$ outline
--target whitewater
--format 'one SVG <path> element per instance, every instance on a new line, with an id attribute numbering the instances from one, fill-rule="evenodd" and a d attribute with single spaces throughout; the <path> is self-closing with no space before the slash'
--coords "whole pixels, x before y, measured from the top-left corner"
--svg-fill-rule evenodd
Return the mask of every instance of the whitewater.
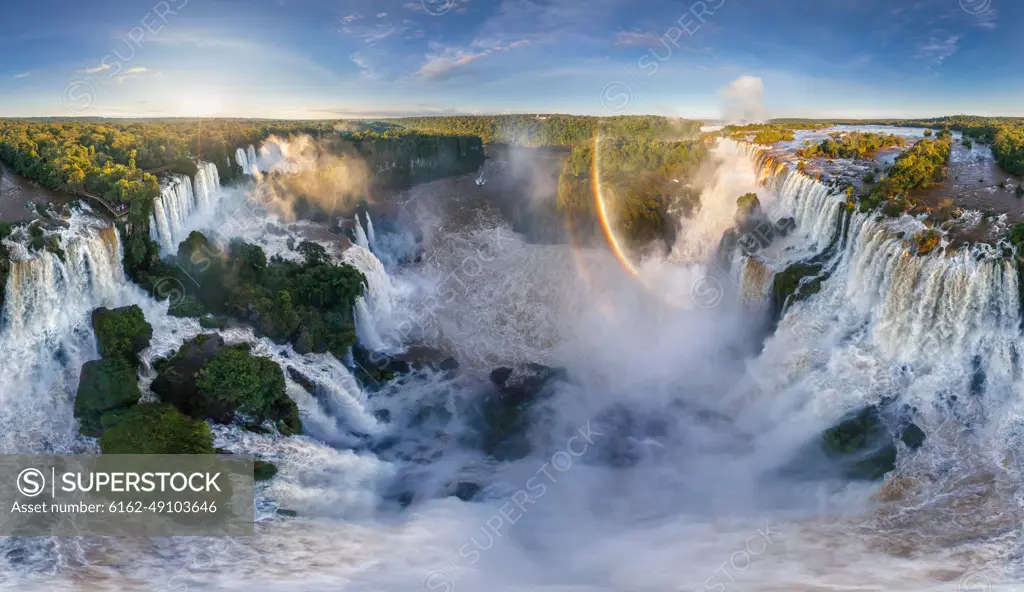
<path id="1" fill-rule="evenodd" d="M 0 540 L 0 586 L 22 589 L 496 591 L 1020 590 L 1021 424 L 1019 288 L 1014 264 L 994 248 L 978 246 L 916 258 L 903 239 L 924 226 L 912 217 L 890 220 L 845 209 L 845 197 L 749 145 L 722 140 L 698 212 L 683 220 L 670 256 L 636 260 L 636 278 L 605 248 L 527 242 L 473 189 L 493 186 L 497 166 L 458 182 L 438 181 L 402 194 L 402 220 L 388 230 L 365 214 L 353 220 L 354 247 L 325 242 L 341 260 L 362 270 L 368 288 L 355 313 L 360 344 L 397 355 L 417 345 L 457 358 L 459 375 L 426 369 L 373 388 L 361 388 L 350 367 L 327 354 L 301 354 L 239 328 L 221 332 L 228 342 L 248 341 L 286 369 L 288 393 L 299 405 L 306 434 L 287 438 L 213 425 L 217 448 L 258 454 L 280 466 L 278 477 L 257 487 L 256 536 L 236 539 L 7 538 Z M 98 452 L 94 442 L 77 436 L 72 410 L 80 365 L 98 357 L 88 315 L 94 307 L 139 304 L 154 327 L 153 345 L 144 352 L 140 383 L 148 394 L 149 365 L 203 330 L 195 320 L 167 316 L 167 308 L 127 281 L 121 267 L 122 245 L 109 223 L 84 210 L 59 231 L 67 256 L 27 252 L 18 242 L 0 329 L 0 452 Z M 249 202 L 259 194 L 260 158 L 253 147 L 235 153 L 248 181 L 223 189 L 213 165 L 166 181 L 150 226 L 166 254 L 192 230 L 245 237 L 273 255 L 291 256 L 283 237 L 266 233 L 265 224 L 285 224 Z M 491 368 L 535 361 L 565 367 L 572 379 L 541 405 L 529 432 L 536 451 L 522 460 L 497 462 L 475 447 L 469 413 Z M 892 398 L 928 436 L 919 451 L 899 450 L 896 471 L 881 483 L 842 480 L 804 450 L 851 411 Z M 734 251 L 724 265 L 714 257 L 722 235 L 733 226 L 736 196 L 754 190 L 770 218 L 793 217 L 796 229 L 755 254 Z M 820 255 L 830 276 L 818 294 L 789 306 L 767 338 L 763 329 L 772 278 L 791 263 Z M 389 248 L 410 243 L 387 233 L 423 237 L 416 260 Z M 482 487 L 471 503 L 450 496 L 456 483 Z M 312 394 L 290 378 L 289 366 L 316 383 Z M 239 207 L 259 214 L 259 223 L 237 226 Z M 295 509 L 299 517 L 282 517 L 277 508 Z M 288 236 L 302 240 L 300 224 Z"/>

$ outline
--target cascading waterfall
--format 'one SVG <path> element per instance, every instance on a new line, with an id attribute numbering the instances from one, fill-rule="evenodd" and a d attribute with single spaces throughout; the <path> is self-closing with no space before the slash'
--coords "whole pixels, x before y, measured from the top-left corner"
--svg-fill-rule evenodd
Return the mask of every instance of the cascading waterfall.
<path id="1" fill-rule="evenodd" d="M 372 220 L 368 211 L 365 213 L 366 219 L 366 231 L 368 242 L 368 248 L 373 251 L 376 247 L 376 236 Z"/>
<path id="2" fill-rule="evenodd" d="M 238 165 L 242 168 L 244 174 L 250 176 L 259 176 L 259 170 L 254 147 L 250 145 L 247 151 L 240 148 L 236 149 L 235 157 Z"/>
<path id="3" fill-rule="evenodd" d="M 243 174 L 248 175 L 250 174 L 250 165 L 245 151 L 241 148 L 236 148 L 235 158 L 236 162 L 243 172 Z"/>
<path id="4" fill-rule="evenodd" d="M 164 250 L 173 250 L 177 244 L 176 240 L 185 224 L 186 219 L 195 211 L 192 182 L 187 176 L 174 174 L 168 177 L 162 186 L 160 197 L 154 201 L 154 212 L 150 223 L 151 235 Z"/>
<path id="5" fill-rule="evenodd" d="M 194 183 L 194 192 L 197 208 L 208 210 L 214 205 L 213 202 L 216 195 L 220 190 L 220 184 L 219 173 L 215 165 L 210 162 L 200 162 L 197 171 Z"/>
<path id="6" fill-rule="evenodd" d="M 191 219 L 210 215 L 214 210 L 221 195 L 220 180 L 216 165 L 210 162 L 199 162 L 194 182 L 184 175 L 172 174 L 164 181 L 159 198 L 154 201 L 154 211 L 150 223 L 151 235 L 165 252 L 173 252 L 180 241 L 184 239 L 192 228 Z"/>
<path id="7" fill-rule="evenodd" d="M 738 282 L 741 288 L 741 295 L 744 302 L 759 302 L 766 299 L 771 288 L 774 275 L 773 270 L 755 257 L 744 257 L 739 280 Z"/>
<path id="8" fill-rule="evenodd" d="M 1020 320 L 1018 282 L 1014 264 L 984 245 L 964 248 L 951 255 L 912 256 L 905 243 L 884 220 L 867 214 L 858 214 L 851 223 L 849 243 L 839 272 L 846 277 L 845 297 L 860 313 L 874 316 L 872 339 L 885 354 L 897 360 L 932 365 L 938 359 L 961 360 L 985 353 L 987 364 L 1000 366 L 999 374 L 1006 378 L 1013 376 L 1009 361 L 1014 357 Z"/>
<path id="9" fill-rule="evenodd" d="M 116 229 L 97 219 L 73 217 L 70 228 L 60 231 L 64 246 L 64 257 L 47 251 L 29 255 L 23 248 L 12 263 L 0 328 L 0 356 L 4 368 L 0 375 L 0 403 L 5 411 L 0 416 L 0 451 L 7 453 L 66 449 L 74 439 L 72 405 L 66 394 L 77 382 L 80 365 L 95 356 L 95 345 L 89 325 L 89 314 L 96 306 L 113 306 L 125 281 L 121 261 L 121 247 Z"/>
<path id="10" fill-rule="evenodd" d="M 845 198 L 834 192 L 825 184 L 797 170 L 790 165 L 774 158 L 766 147 L 749 143 L 726 140 L 721 143 L 723 150 L 743 155 L 754 164 L 754 174 L 758 184 L 770 191 L 775 198 L 762 200 L 766 213 L 773 219 L 790 216 L 794 218 L 797 232 L 812 251 L 819 251 L 829 244 L 835 233 L 839 213 L 845 202 Z"/>
<path id="11" fill-rule="evenodd" d="M 354 230 L 356 242 L 357 245 L 362 248 L 368 250 L 370 249 L 370 243 L 357 213 L 355 217 L 355 226 Z"/>
<path id="12" fill-rule="evenodd" d="M 395 288 L 383 265 L 377 257 L 365 247 L 360 245 L 352 245 L 343 253 L 343 261 L 361 271 L 367 280 L 365 296 L 357 301 L 355 313 L 357 336 L 365 348 L 375 351 L 389 351 L 401 349 L 403 338 L 395 333 L 395 320 L 394 316 L 395 298 Z"/>

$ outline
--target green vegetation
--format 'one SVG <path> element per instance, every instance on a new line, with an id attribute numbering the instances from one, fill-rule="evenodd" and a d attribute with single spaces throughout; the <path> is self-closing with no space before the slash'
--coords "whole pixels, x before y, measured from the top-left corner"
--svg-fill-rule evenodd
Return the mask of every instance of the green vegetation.
<path id="1" fill-rule="evenodd" d="M 85 435 L 96 437 L 102 434 L 104 428 L 114 423 L 119 411 L 125 410 L 137 404 L 141 395 L 134 366 L 124 359 L 114 358 L 86 362 L 82 369 L 77 394 L 75 399 L 74 414 L 80 423 L 80 432 Z"/>
<path id="2" fill-rule="evenodd" d="M 817 144 L 805 142 L 804 147 L 796 152 L 797 156 L 801 158 L 810 158 L 814 157 L 860 159 L 871 155 L 883 148 L 896 146 L 901 148 L 905 143 L 905 139 L 901 136 L 889 134 L 853 132 L 846 133 L 834 132 L 826 139 Z"/>
<path id="3" fill-rule="evenodd" d="M 780 317 L 785 308 L 794 303 L 805 299 L 819 292 L 823 283 L 829 278 L 828 274 L 823 274 L 823 265 L 815 261 L 794 263 L 774 276 L 772 290 L 772 301 L 776 316 Z"/>
<path id="4" fill-rule="evenodd" d="M 141 395 L 135 368 L 139 364 L 138 353 L 149 346 L 152 335 L 152 326 L 147 322 L 141 309 L 135 305 L 116 309 L 97 308 L 93 311 L 91 321 L 102 359 L 90 361 L 83 365 L 75 400 L 74 415 L 79 420 L 81 433 L 93 437 L 100 436 L 105 429 L 115 424 L 122 413 L 136 405 Z"/>
<path id="5" fill-rule="evenodd" d="M 184 343 L 170 359 L 160 361 L 155 365 L 158 375 L 150 387 L 164 403 L 169 403 L 185 415 L 198 419 L 207 419 L 220 423 L 229 423 L 235 420 L 238 413 L 243 413 L 258 424 L 270 420 L 283 435 L 301 433 L 301 423 L 296 405 L 286 394 L 283 372 L 277 364 L 268 358 L 252 355 L 247 344 L 225 345 L 223 338 L 215 334 L 204 334 Z"/>
<path id="6" fill-rule="evenodd" d="M 411 129 L 436 133 L 477 136 L 486 143 L 509 144 L 534 147 L 541 146 L 572 146 L 586 143 L 598 137 L 658 139 L 665 140 L 690 140 L 698 138 L 701 122 L 654 116 L 624 116 L 600 118 L 596 117 L 553 114 L 547 114 L 521 115 L 456 116 L 401 118 L 387 121 Z"/>
<path id="7" fill-rule="evenodd" d="M 270 462 L 261 460 L 254 460 L 254 481 L 263 481 L 271 479 L 277 474 L 278 470 L 276 465 Z"/>
<path id="8" fill-rule="evenodd" d="M 939 246 L 942 236 L 940 232 L 934 229 L 927 229 L 916 234 L 913 239 L 913 242 L 916 246 L 918 255 L 926 255 L 930 253 Z"/>
<path id="9" fill-rule="evenodd" d="M 116 424 L 105 432 L 100 439 L 100 446 L 103 454 L 213 454 L 212 435 L 206 422 L 190 419 L 170 405 L 148 403 L 135 406 L 121 413 Z"/>
<path id="10" fill-rule="evenodd" d="M 147 322 L 140 307 L 136 305 L 116 309 L 96 308 L 92 314 L 92 324 L 98 343 L 98 351 L 103 358 L 119 358 L 138 364 L 137 354 L 148 347 L 153 334 L 152 326 Z"/>
<path id="11" fill-rule="evenodd" d="M 923 189 L 942 181 L 945 176 L 946 166 L 952 146 L 952 138 L 950 132 L 940 132 L 936 138 L 922 140 L 898 156 L 894 164 L 888 171 L 886 178 L 876 184 L 867 196 L 861 200 L 861 211 L 868 211 L 888 200 L 899 200 L 902 205 L 911 198 L 909 193 L 914 190 Z M 895 211 L 893 205 L 888 211 Z"/>
<path id="12" fill-rule="evenodd" d="M 227 407 L 250 416 L 260 423 L 269 419 L 278 422 L 279 430 L 286 435 L 301 432 L 301 426 L 296 405 L 286 394 L 284 375 L 279 365 L 269 358 L 253 356 L 245 347 L 225 347 L 202 367 L 196 381 L 200 395 L 217 405 Z"/>
<path id="13" fill-rule="evenodd" d="M 689 183 L 699 165 L 708 155 L 706 147 L 698 141 L 667 142 L 638 139 L 607 140 L 575 146 L 564 163 L 559 181 L 557 202 L 559 209 L 571 216 L 596 217 L 595 199 L 593 195 L 594 151 L 598 147 L 601 191 L 610 219 L 621 229 L 626 240 L 637 245 L 660 239 L 672 238 L 676 222 L 667 214 L 670 205 L 685 212 L 699 204 L 699 189 Z"/>
<path id="14" fill-rule="evenodd" d="M 795 138 L 793 130 L 787 127 L 783 127 L 773 124 L 749 124 L 741 126 L 734 125 L 726 126 L 722 131 L 723 135 L 738 137 L 743 137 L 753 135 L 752 141 L 755 143 L 769 145 L 779 141 L 790 141 Z"/>

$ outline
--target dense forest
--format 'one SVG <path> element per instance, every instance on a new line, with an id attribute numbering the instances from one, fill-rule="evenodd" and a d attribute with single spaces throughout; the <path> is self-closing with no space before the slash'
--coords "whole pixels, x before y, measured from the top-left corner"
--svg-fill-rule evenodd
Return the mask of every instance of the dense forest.
<path id="1" fill-rule="evenodd" d="M 701 121 L 652 116 L 635 116 L 597 117 L 554 114 L 548 115 L 525 115 L 454 116 L 401 118 L 386 121 L 411 129 L 446 134 L 479 136 L 485 143 L 510 144 L 524 146 L 571 146 L 588 142 L 597 135 L 612 137 L 672 140 L 685 140 L 698 138 Z"/>
<path id="2" fill-rule="evenodd" d="M 689 184 L 697 168 L 708 155 L 707 148 L 699 141 L 662 142 L 639 139 L 606 139 L 574 147 L 565 162 L 559 180 L 557 200 L 559 209 L 574 217 L 593 218 L 596 214 L 592 186 L 595 156 L 597 149 L 602 193 L 611 216 L 622 231 L 627 241 L 636 246 L 655 240 L 673 238 L 675 226 L 669 209 L 686 213 L 699 203 L 700 188 Z"/>
<path id="3" fill-rule="evenodd" d="M 366 160 L 373 185 L 397 189 L 443 176 L 477 170 L 485 158 L 480 139 L 472 136 L 446 136 L 403 128 L 385 123 L 203 119 L 191 120 L 118 121 L 0 120 L 0 159 L 15 172 L 46 187 L 78 195 L 89 194 L 103 198 L 116 209 L 127 211 L 125 223 L 118 226 L 124 235 L 125 267 L 131 277 L 145 286 L 154 266 L 159 265 L 159 250 L 148 234 L 154 201 L 161 193 L 157 173 L 174 172 L 194 176 L 198 159 L 216 163 L 223 183 L 240 177 L 242 169 L 233 163 L 236 149 L 257 143 L 271 135 L 286 137 L 303 133 L 319 138 L 326 149 L 347 155 L 354 152 Z"/>
<path id="4" fill-rule="evenodd" d="M 803 148 L 797 151 L 797 156 L 803 158 L 823 157 L 828 158 L 863 158 L 872 154 L 883 148 L 892 147 L 901 147 L 905 145 L 905 138 L 892 134 L 853 132 L 848 133 L 832 132 L 829 138 L 823 140 L 819 143 L 805 142 Z"/>

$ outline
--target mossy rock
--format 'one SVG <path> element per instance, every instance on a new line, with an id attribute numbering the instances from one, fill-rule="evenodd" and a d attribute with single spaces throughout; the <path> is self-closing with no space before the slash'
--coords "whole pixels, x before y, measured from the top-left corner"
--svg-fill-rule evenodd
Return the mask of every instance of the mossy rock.
<path id="1" fill-rule="evenodd" d="M 270 419 L 276 423 L 283 433 L 293 434 L 302 431 L 296 404 L 286 395 L 284 374 L 280 366 L 269 358 L 253 355 L 245 348 L 233 346 L 224 348 L 202 366 L 196 380 L 199 392 L 203 399 L 219 407 L 231 409 L 232 413 L 241 412 L 260 421 Z"/>
<path id="2" fill-rule="evenodd" d="M 179 300 L 172 302 L 168 310 L 169 315 L 181 318 L 190 318 L 201 317 L 205 312 L 205 308 L 201 302 L 189 295 L 185 295 Z"/>
<path id="3" fill-rule="evenodd" d="M 121 413 L 116 423 L 105 432 L 99 440 L 103 454 L 214 454 L 213 438 L 208 425 L 204 422 L 189 418 L 170 405 L 146 403 L 135 406 Z"/>
<path id="4" fill-rule="evenodd" d="M 773 308 L 777 318 L 781 317 L 786 307 L 793 303 L 807 298 L 819 292 L 824 282 L 830 275 L 822 273 L 823 265 L 819 263 L 798 262 L 791 265 L 784 270 L 776 274 L 773 280 L 772 295 Z"/>
<path id="5" fill-rule="evenodd" d="M 895 468 L 897 451 L 892 434 L 883 421 L 879 406 L 873 404 L 848 417 L 838 424 L 824 432 L 822 442 L 823 449 L 829 457 L 843 461 L 845 474 L 850 478 L 864 480 L 877 480 Z"/>
<path id="6" fill-rule="evenodd" d="M 202 328 L 209 329 L 222 329 L 226 324 L 226 320 L 220 317 L 209 315 L 204 315 L 199 318 L 199 323 Z"/>
<path id="7" fill-rule="evenodd" d="M 104 427 L 102 418 L 109 412 L 133 406 L 137 403 L 141 395 L 135 370 L 127 360 L 117 358 L 86 362 L 82 369 L 78 389 L 75 400 L 74 414 L 80 423 L 80 432 L 84 435 L 95 437 L 101 436 Z"/>
<path id="8" fill-rule="evenodd" d="M 172 404 L 180 411 L 192 417 L 207 418 L 222 423 L 229 422 L 233 417 L 233 409 L 229 406 L 205 400 L 200 393 L 197 383 L 197 376 L 204 364 L 211 359 L 226 346 L 222 337 L 216 334 L 202 334 L 184 343 L 170 359 L 160 361 L 156 368 L 159 373 L 151 385 L 151 389 L 163 402 Z"/>
<path id="9" fill-rule="evenodd" d="M 116 309 L 98 308 L 93 311 L 91 321 L 97 339 L 99 354 L 105 358 L 122 358 L 134 363 L 138 362 L 137 354 L 149 346 L 153 333 L 152 327 L 146 320 L 143 312 L 139 306 L 133 305 Z"/>
<path id="10" fill-rule="evenodd" d="M 273 463 L 261 460 L 254 460 L 254 481 L 263 481 L 272 479 L 277 474 L 278 470 L 277 466 Z"/>
<path id="11" fill-rule="evenodd" d="M 499 460 L 511 460 L 524 457 L 532 451 L 527 435 L 532 414 L 536 404 L 552 395 L 557 383 L 569 381 L 565 370 L 532 363 L 513 368 L 502 367 L 492 371 L 489 378 L 496 389 L 484 397 L 480 406 L 482 445 L 484 452 Z"/>

